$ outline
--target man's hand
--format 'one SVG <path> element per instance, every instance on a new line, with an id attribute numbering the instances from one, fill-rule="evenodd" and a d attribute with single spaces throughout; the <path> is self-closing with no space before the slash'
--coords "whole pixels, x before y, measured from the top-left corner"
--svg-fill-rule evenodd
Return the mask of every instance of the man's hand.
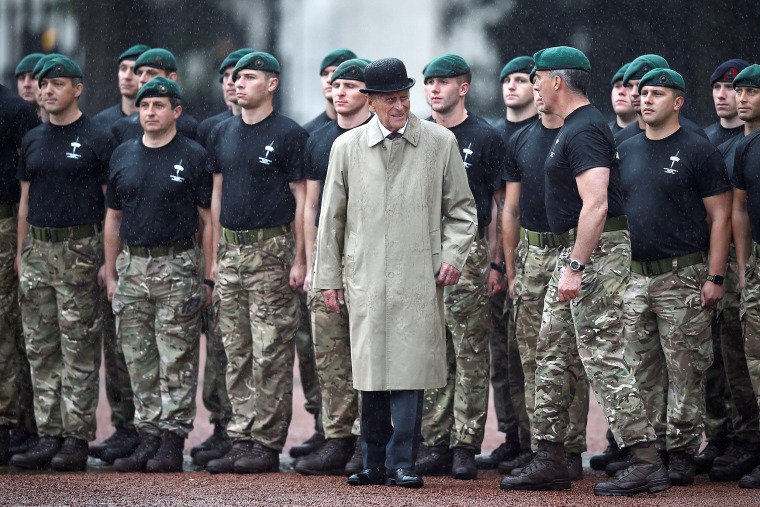
<path id="1" fill-rule="evenodd" d="M 708 281 L 704 283 L 701 292 L 701 303 L 703 308 L 712 308 L 724 297 L 724 289 L 723 285 L 718 285 Z"/>
<path id="2" fill-rule="evenodd" d="M 510 299 L 514 301 L 515 299 L 515 291 L 516 277 L 514 274 L 511 276 L 506 274 L 508 289 L 508 294 Z"/>
<path id="3" fill-rule="evenodd" d="M 488 280 L 489 295 L 493 296 L 502 292 L 505 290 L 504 275 L 503 277 L 502 273 L 494 269 L 490 269 Z"/>
<path id="4" fill-rule="evenodd" d="M 311 272 L 307 271 L 306 275 L 304 279 L 303 288 L 304 293 L 308 293 L 311 287 Z"/>
<path id="5" fill-rule="evenodd" d="M 341 307 L 345 304 L 344 295 L 344 289 L 325 289 L 321 291 L 324 299 L 325 305 L 329 311 L 337 313 L 341 313 Z"/>
<path id="6" fill-rule="evenodd" d="M 738 273 L 738 281 L 737 292 L 740 296 L 743 291 L 746 283 L 745 274 L 744 270 L 740 269 Z"/>
<path id="7" fill-rule="evenodd" d="M 303 286 L 306 273 L 306 267 L 305 263 L 294 263 L 290 271 L 289 285 L 294 291 L 298 291 L 303 290 Z"/>
<path id="8" fill-rule="evenodd" d="M 559 301 L 568 301 L 576 298 L 581 295 L 581 286 L 582 272 L 575 272 L 568 268 L 566 268 L 563 273 L 558 284 Z"/>
<path id="9" fill-rule="evenodd" d="M 104 280 L 107 293 L 108 302 L 112 302 L 114 294 L 118 284 L 118 277 L 114 276 L 115 277 L 108 277 L 104 276 Z"/>
<path id="10" fill-rule="evenodd" d="M 458 283 L 460 276 L 461 272 L 449 264 L 445 263 L 442 263 L 436 282 L 436 286 L 443 286 L 454 285 Z"/>
<path id="11" fill-rule="evenodd" d="M 97 279 L 98 287 L 101 289 L 106 288 L 106 275 L 105 264 L 103 264 L 99 269 L 97 275 Z"/>

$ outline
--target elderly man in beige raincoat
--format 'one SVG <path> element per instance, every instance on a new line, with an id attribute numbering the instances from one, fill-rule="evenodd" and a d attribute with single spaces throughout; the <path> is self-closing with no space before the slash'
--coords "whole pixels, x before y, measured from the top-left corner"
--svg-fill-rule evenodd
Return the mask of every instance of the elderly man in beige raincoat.
<path id="1" fill-rule="evenodd" d="M 336 311 L 346 302 L 349 311 L 354 387 L 362 393 L 361 438 L 365 469 L 347 479 L 350 485 L 383 484 L 421 488 L 423 481 L 413 470 L 420 434 L 423 390 L 446 385 L 443 286 L 456 284 L 478 226 L 475 206 L 455 137 L 448 129 L 409 114 L 409 90 L 414 84 L 401 60 L 389 58 L 376 60 L 365 69 L 365 89 L 371 109 L 377 114 L 370 122 L 340 136 L 333 145 L 324 191 L 312 286 L 322 290 L 327 308 Z"/>

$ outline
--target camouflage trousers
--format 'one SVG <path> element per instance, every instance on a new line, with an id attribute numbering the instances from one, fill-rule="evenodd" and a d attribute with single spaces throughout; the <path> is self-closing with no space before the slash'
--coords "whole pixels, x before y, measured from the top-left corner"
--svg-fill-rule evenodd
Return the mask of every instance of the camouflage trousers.
<path id="1" fill-rule="evenodd" d="M 299 306 L 298 295 L 289 286 L 289 271 L 292 263 L 290 235 L 283 235 L 251 245 L 235 245 L 221 241 L 219 246 L 217 282 L 215 287 L 220 301 L 218 325 L 228 360 L 226 376 L 227 388 L 232 408 L 232 418 L 227 428 L 228 435 L 235 440 L 254 440 L 279 452 L 283 447 L 292 415 L 292 398 L 294 353 L 294 336 L 298 328 Z"/>
<path id="2" fill-rule="evenodd" d="M 648 276 L 632 273 L 625 295 L 625 358 L 634 374 L 650 421 L 657 437 L 656 444 L 659 449 L 697 454 L 701 441 L 705 398 L 703 390 L 704 374 L 712 362 L 713 356 L 711 330 L 712 309 L 702 309 L 700 298 L 702 286 L 706 279 L 707 269 L 704 262 L 657 276 Z"/>
<path id="3" fill-rule="evenodd" d="M 758 253 L 760 249 L 760 245 L 753 242 L 754 252 L 748 259 L 745 275 L 745 286 L 741 294 L 740 317 L 745 342 L 744 347 L 747 365 L 758 407 L 760 407 L 760 263 Z"/>
<path id="4" fill-rule="evenodd" d="M 72 437 L 89 441 L 95 438 L 97 405 L 99 392 L 99 371 L 101 356 L 102 313 L 100 312 L 97 273 L 102 263 L 102 237 L 98 235 L 74 241 L 54 242 L 31 240 L 23 248 L 21 262 L 20 293 L 21 315 L 34 393 L 34 413 L 40 435 Z"/>
<path id="5" fill-rule="evenodd" d="M 111 305 L 107 298 L 105 287 L 100 293 L 99 305 L 103 318 L 103 359 L 105 375 L 105 389 L 107 398 L 111 411 L 111 422 L 116 427 L 132 428 L 134 424 L 135 409 L 132 388 L 124 354 L 116 336 L 116 329 L 115 316 Z"/>
<path id="6" fill-rule="evenodd" d="M 536 351 L 536 390 L 533 435 L 536 440 L 565 442 L 567 434 L 568 397 L 564 396 L 566 373 L 571 369 L 573 349 L 577 349 L 589 381 L 616 440 L 622 448 L 639 442 L 655 440 L 655 434 L 649 421 L 634 377 L 624 359 L 623 322 L 623 295 L 630 273 L 631 255 L 629 233 L 624 231 L 603 232 L 582 276 L 581 296 L 571 301 L 559 301 L 558 283 L 569 262 L 573 244 L 562 249 L 547 289 Z M 578 378 L 580 373 L 570 372 Z"/>
<path id="7" fill-rule="evenodd" d="M 14 263 L 16 255 L 16 244 L 17 218 L 11 217 L 0 220 L 0 379 L 0 426 L 11 426 L 30 433 L 36 432 L 29 365 L 26 354 L 20 319 L 20 310 L 18 298 L 18 282 L 14 269 Z"/>
<path id="8" fill-rule="evenodd" d="M 226 377 L 227 359 L 221 337 L 217 327 L 219 307 L 218 294 L 214 291 L 211 304 L 203 311 L 203 326 L 206 338 L 206 361 L 204 366 L 203 377 L 202 399 L 205 407 L 210 413 L 209 418 L 211 423 L 218 426 L 226 427 L 232 415 L 232 409 L 226 387 Z"/>
<path id="9" fill-rule="evenodd" d="M 192 429 L 196 411 L 195 397 L 197 388 L 201 315 L 205 295 L 200 268 L 200 251 L 196 249 L 156 258 L 134 255 L 126 248 L 117 258 L 116 265 L 119 281 L 113 299 L 117 336 L 123 350 L 134 394 L 135 410 L 135 426 L 141 433 L 159 435 L 165 430 L 185 437 Z"/>
<path id="10" fill-rule="evenodd" d="M 441 444 L 472 449 L 479 453 L 484 434 L 488 403 L 490 353 L 488 347 L 492 331 L 490 300 L 486 281 L 490 265 L 488 246 L 486 239 L 477 239 L 473 243 L 457 285 L 446 287 L 444 293 L 448 373 L 446 387 L 425 390 L 423 404 L 422 433 L 425 444 L 429 446 Z"/>
<path id="11" fill-rule="evenodd" d="M 703 418 L 705 431 L 705 439 L 709 441 L 726 443 L 729 439 L 733 438 L 733 431 L 731 413 L 731 397 L 727 380 L 727 374 L 721 353 L 722 348 L 720 326 L 720 313 L 715 311 L 711 323 L 711 331 L 713 355 L 713 362 L 705 372 L 703 382 L 705 402 L 705 409 Z"/>
<path id="12" fill-rule="evenodd" d="M 321 411 L 322 396 L 315 358 L 315 353 L 311 325 L 310 312 L 307 302 L 307 295 L 299 291 L 299 316 L 298 329 L 295 336 L 295 344 L 298 361 L 299 375 L 306 402 L 304 407 L 306 411 L 315 417 L 315 428 L 317 432 L 324 433 Z"/>
<path id="13" fill-rule="evenodd" d="M 532 246 L 521 240 L 516 251 L 516 274 L 514 311 L 515 331 L 525 382 L 525 395 L 527 414 L 530 426 L 534 426 L 535 401 L 536 387 L 536 352 L 546 292 L 562 247 L 544 247 Z M 581 453 L 586 450 L 586 429 L 589 406 L 589 389 L 586 374 L 576 348 L 571 346 L 568 350 L 568 368 L 564 375 L 562 397 L 566 399 L 561 404 L 568 407 L 568 414 L 563 415 L 567 429 L 564 443 L 566 452 Z M 529 445 L 536 451 L 538 442 L 534 439 Z"/>
<path id="14" fill-rule="evenodd" d="M 724 370 L 726 380 L 731 422 L 733 436 L 746 441 L 756 442 L 760 440 L 760 423 L 758 406 L 755 397 L 745 354 L 745 344 L 740 317 L 740 295 L 738 289 L 738 266 L 733 251 L 729 257 L 724 283 L 725 295 L 718 308 L 717 319 L 721 347 L 719 353 L 722 357 L 722 363 L 730 366 Z M 709 388 L 708 380 L 706 378 L 706 387 Z M 708 441 L 711 433 L 707 433 Z M 708 425 L 706 420 L 706 431 Z"/>
<path id="15" fill-rule="evenodd" d="M 320 290 L 312 289 L 308 295 L 308 304 L 310 311 L 315 363 L 321 391 L 322 412 L 321 417 L 325 438 L 344 438 L 352 435 L 359 436 L 359 416 L 358 391 L 354 390 L 352 383 L 352 370 L 348 312 L 344 305 L 339 313 L 330 312 L 325 306 Z"/>

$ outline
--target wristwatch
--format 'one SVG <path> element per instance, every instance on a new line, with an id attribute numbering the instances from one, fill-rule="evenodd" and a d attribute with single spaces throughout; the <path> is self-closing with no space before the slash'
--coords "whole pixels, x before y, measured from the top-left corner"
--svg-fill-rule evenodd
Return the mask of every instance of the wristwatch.
<path id="1" fill-rule="evenodd" d="M 707 275 L 706 279 L 716 285 L 723 285 L 724 281 L 724 277 L 720 275 L 708 274 L 710 275 Z"/>
<path id="2" fill-rule="evenodd" d="M 499 263 L 491 262 L 491 269 L 495 270 L 503 274 L 507 273 L 506 272 L 505 263 L 503 262 Z"/>
<path id="3" fill-rule="evenodd" d="M 585 269 L 585 265 L 580 262 L 580 261 L 572 259 L 570 259 L 569 266 L 570 270 L 574 272 L 581 272 Z"/>

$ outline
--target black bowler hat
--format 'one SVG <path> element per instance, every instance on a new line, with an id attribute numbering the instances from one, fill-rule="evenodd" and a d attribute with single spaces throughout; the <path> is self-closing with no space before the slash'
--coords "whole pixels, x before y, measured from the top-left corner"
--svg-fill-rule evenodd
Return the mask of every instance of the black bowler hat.
<path id="1" fill-rule="evenodd" d="M 374 61 L 367 66 L 364 72 L 365 82 L 366 87 L 360 90 L 361 93 L 389 93 L 401 91 L 411 88 L 415 83 L 415 79 L 409 78 L 404 64 L 401 60 L 394 58 L 382 58 Z"/>

